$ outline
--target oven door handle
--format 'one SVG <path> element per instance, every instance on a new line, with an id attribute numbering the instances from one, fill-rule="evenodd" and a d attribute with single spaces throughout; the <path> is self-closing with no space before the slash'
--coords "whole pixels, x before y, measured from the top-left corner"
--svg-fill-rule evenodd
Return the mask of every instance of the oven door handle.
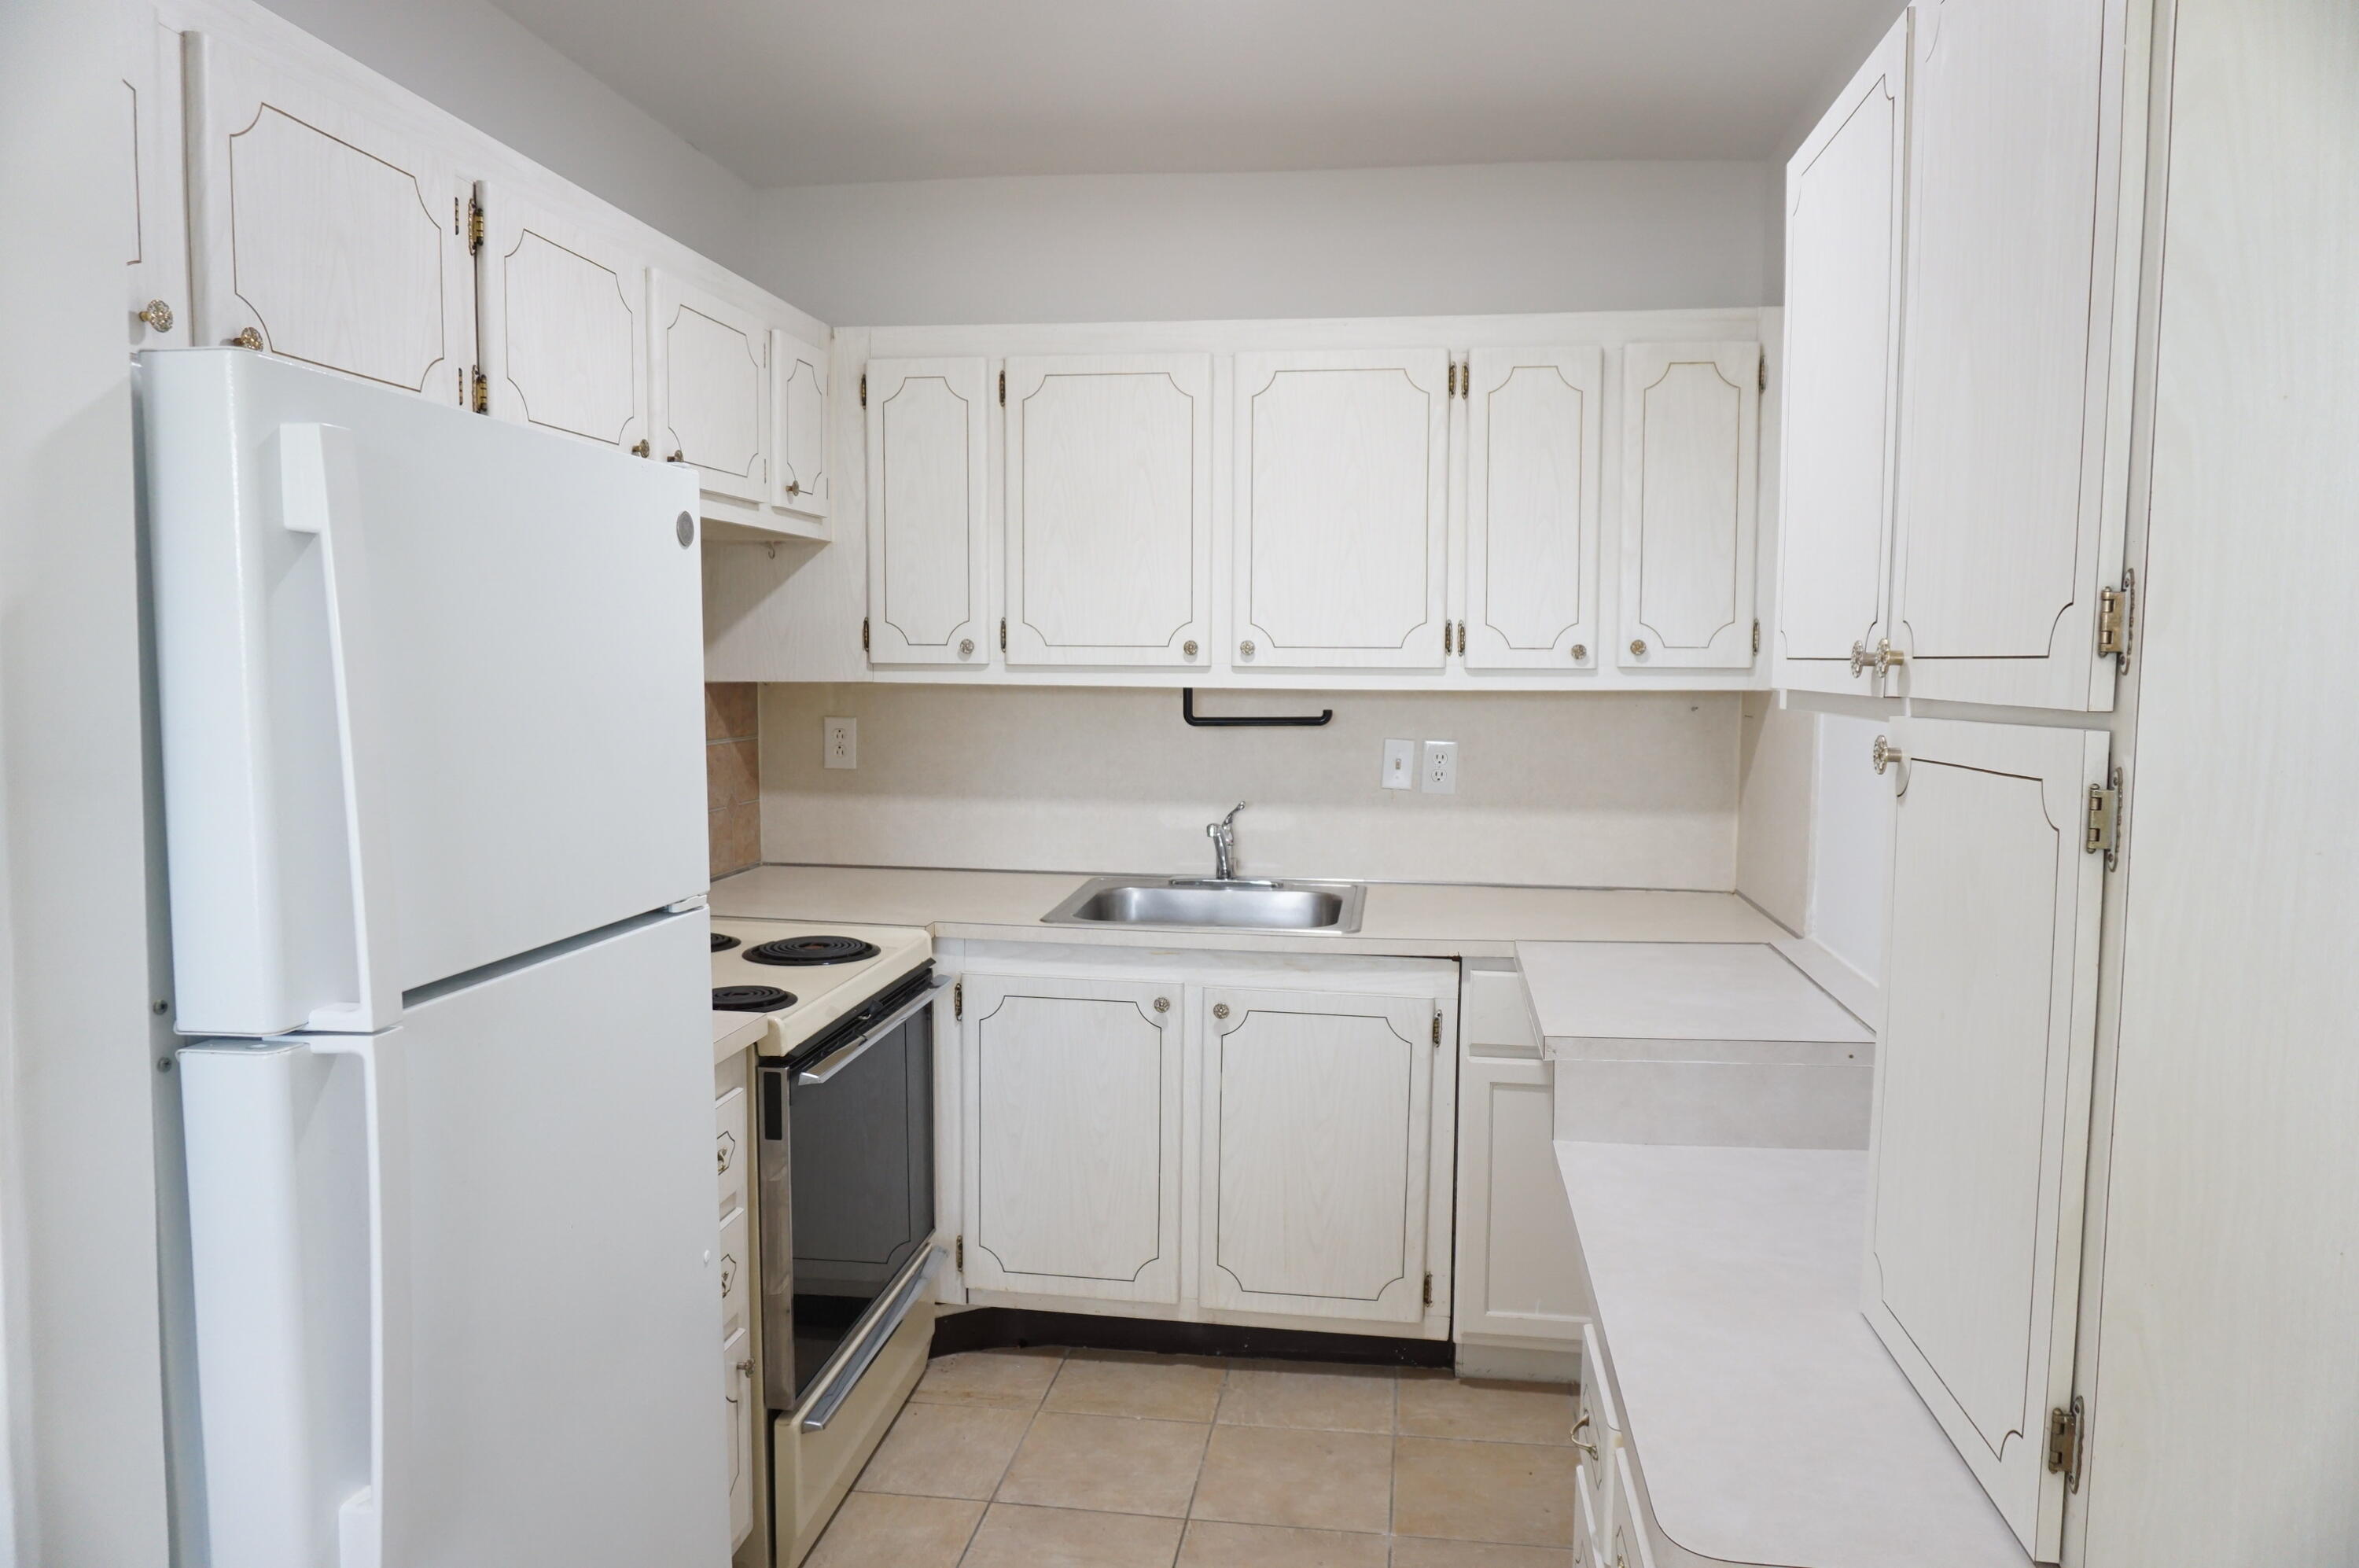
<path id="1" fill-rule="evenodd" d="M 906 1273 L 886 1301 L 859 1326 L 857 1342 L 840 1353 L 832 1376 L 810 1398 L 798 1416 L 801 1432 L 813 1432 L 824 1430 L 890 1338 L 907 1319 L 920 1291 L 947 1254 L 942 1247 L 934 1244 Z"/>
<path id="2" fill-rule="evenodd" d="M 950 984 L 948 977 L 937 977 L 927 988 L 846 1045 L 837 1049 L 814 1064 L 797 1073 L 796 1083 L 805 1085 L 822 1083 L 850 1065 L 854 1060 L 919 1011 L 933 1003 L 939 992 Z"/>

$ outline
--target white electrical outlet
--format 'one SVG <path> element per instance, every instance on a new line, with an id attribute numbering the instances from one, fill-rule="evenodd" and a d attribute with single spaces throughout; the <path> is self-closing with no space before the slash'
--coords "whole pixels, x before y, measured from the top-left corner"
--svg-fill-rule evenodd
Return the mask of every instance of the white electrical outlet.
<path id="1" fill-rule="evenodd" d="M 1417 745 L 1414 741 L 1403 739 L 1387 739 L 1384 745 L 1382 770 L 1380 779 L 1382 787 L 1387 789 L 1408 790 L 1414 787 L 1416 770 Z"/>
<path id="2" fill-rule="evenodd" d="M 1458 770 L 1458 746 L 1454 741 L 1429 741 L 1423 743 L 1419 779 L 1421 790 L 1431 793 L 1451 794 L 1455 792 Z"/>
<path id="3" fill-rule="evenodd" d="M 853 769 L 857 768 L 857 727 L 855 719 L 846 718 L 823 718 L 822 723 L 824 768 L 832 769 Z"/>

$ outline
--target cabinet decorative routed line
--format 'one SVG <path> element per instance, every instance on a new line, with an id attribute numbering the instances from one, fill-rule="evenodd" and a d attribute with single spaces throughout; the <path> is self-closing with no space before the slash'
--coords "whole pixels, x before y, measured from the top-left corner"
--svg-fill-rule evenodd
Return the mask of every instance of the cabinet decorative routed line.
<path id="1" fill-rule="evenodd" d="M 1758 418 L 1764 349 L 1759 343 L 1629 344 L 1623 353 L 1622 644 L 1615 657 L 1624 669 L 1745 669 L 1756 652 L 1755 530 Z"/>
<path id="2" fill-rule="evenodd" d="M 1910 14 L 1906 12 L 1787 166 L 1787 300 L 1777 645 L 1779 685 L 1869 695 L 1877 677 L 1853 651 L 1872 652 L 1886 635 L 1897 411 Z"/>
<path id="3" fill-rule="evenodd" d="M 1469 669 L 1593 669 L 1601 645 L 1598 615 L 1599 452 L 1603 395 L 1603 353 L 1596 346 L 1525 349 L 1475 348 L 1466 365 L 1466 576 L 1461 654 Z"/>
<path id="4" fill-rule="evenodd" d="M 1864 1306 L 1868 1319 L 2033 1558 L 2053 1563 L 2060 1549 L 2066 1476 L 2046 1465 L 2050 1411 L 2070 1407 L 2094 1048 L 2098 925 L 2107 847 L 2109 736 L 2096 732 L 1910 719 L 1894 726 L 1899 751 L 1884 1034 L 1878 1043 Z"/>
<path id="5" fill-rule="evenodd" d="M 966 1217 L 965 1277 L 970 1288 L 1169 1305 L 1179 1301 L 1182 1074 L 1180 987 L 1167 983 L 969 975 L 962 981 L 962 1083 Z"/>
<path id="6" fill-rule="evenodd" d="M 871 360 L 865 369 L 869 659 L 877 664 L 943 664 L 987 669 L 986 370 L 982 358 L 943 359 Z"/>
<path id="7" fill-rule="evenodd" d="M 658 269 L 652 276 L 652 341 L 650 361 L 655 391 L 658 457 L 695 465 L 704 493 L 751 505 L 770 500 L 769 330 L 756 311 Z"/>
<path id="8" fill-rule="evenodd" d="M 183 121 L 181 36 L 143 7 L 125 7 L 125 26 L 129 29 L 124 82 L 130 135 L 132 180 L 125 254 L 129 347 L 133 350 L 187 346 L 190 340 Z"/>
<path id="9" fill-rule="evenodd" d="M 1211 646 L 1211 358 L 1203 354 L 1011 358 L 1006 363 L 1006 661 L 1010 666 L 1078 664 L 1190 667 L 1208 663 Z"/>
<path id="10" fill-rule="evenodd" d="M 1427 1315 L 1430 1146 L 1436 1060 L 1456 1044 L 1442 1006 L 1429 998 L 1207 987 L 1201 1298 L 1206 1307 L 1414 1323 Z"/>
<path id="11" fill-rule="evenodd" d="M 647 267 L 645 256 L 624 241 L 601 234 L 510 186 L 484 182 L 475 200 L 485 232 L 476 257 L 484 380 L 483 408 L 494 416 L 647 454 Z"/>
<path id="12" fill-rule="evenodd" d="M 826 517 L 832 509 L 828 421 L 830 359 L 827 351 L 774 328 L 770 336 L 773 405 L 777 444 L 777 483 L 772 501 L 779 508 L 814 517 Z"/>
<path id="13" fill-rule="evenodd" d="M 1237 670 L 1338 669 L 1441 670 L 1448 659 L 1451 631 L 1445 617 L 1451 360 L 1447 349 L 1305 351 L 1239 354 L 1235 359 L 1234 608 L 1230 663 Z"/>
<path id="14" fill-rule="evenodd" d="M 469 188 L 443 152 L 397 126 L 401 119 L 345 85 L 239 50 L 218 38 L 188 34 L 192 284 L 197 343 L 235 343 L 458 404 L 469 401 L 475 334 L 473 265 L 462 229 Z"/>

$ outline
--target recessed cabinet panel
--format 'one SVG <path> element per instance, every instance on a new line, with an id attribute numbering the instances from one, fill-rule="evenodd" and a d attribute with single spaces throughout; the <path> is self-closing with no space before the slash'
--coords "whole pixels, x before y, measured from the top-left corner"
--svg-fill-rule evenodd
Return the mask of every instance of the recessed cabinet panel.
<path id="1" fill-rule="evenodd" d="M 1553 1102 L 1549 1062 L 1470 1057 L 1461 1067 L 1458 1145 L 1456 1324 L 1461 1334 L 1578 1342 L 1589 1314 L 1572 1218 L 1553 1152 Z"/>
<path id="2" fill-rule="evenodd" d="M 750 504 L 769 499 L 768 329 L 756 312 L 658 270 L 652 274 L 653 323 L 651 366 L 656 386 L 657 456 L 694 464 L 701 473 L 701 487 L 708 494 Z"/>
<path id="3" fill-rule="evenodd" d="M 1788 164 L 1787 180 L 1787 308 L 1784 387 L 1778 644 L 1780 684 L 1870 695 L 1875 677 L 1852 661 L 1853 646 L 1873 650 L 1883 632 L 1895 475 L 1909 16 L 1905 15 Z"/>
<path id="4" fill-rule="evenodd" d="M 1211 488 L 1211 364 L 1206 354 L 1012 358 L 1006 362 L 1006 527 L 1008 664 L 1201 666 L 1210 659 Z"/>
<path id="5" fill-rule="evenodd" d="M 1336 668 L 1440 670 L 1446 661 L 1445 586 L 1450 360 L 1445 350 L 1253 353 L 1236 355 L 1234 408 L 1238 443 L 1234 504 L 1235 610 L 1229 659 L 1237 670 Z"/>
<path id="6" fill-rule="evenodd" d="M 1073 979 L 1037 980 L 969 975 L 964 980 L 962 1083 L 964 1105 L 966 1282 L 970 1290 L 1028 1292 L 1168 1304 L 1178 1301 L 1182 1046 L 1177 985 Z"/>
<path id="7" fill-rule="evenodd" d="M 2034 1559 L 2056 1561 L 2065 1483 L 2045 1467 L 2047 1412 L 2070 1403 L 2094 1030 L 2098 918 L 2105 856 L 2085 850 L 2090 789 L 2104 783 L 2109 738 L 2082 731 L 1906 719 L 1894 727 L 1900 750 L 1884 1032 L 1878 1045 L 1864 1310 L 1871 1323 Z"/>
<path id="8" fill-rule="evenodd" d="M 2112 676 L 2094 653 L 2096 592 L 2121 570 L 2121 480 L 2106 474 L 2117 241 L 2136 242 L 2136 201 L 2121 202 L 2124 44 L 2122 0 L 1929 0 L 1916 8 L 1898 512 L 1895 643 L 1908 653 L 1903 695 L 2082 709 L 2112 706 Z"/>
<path id="9" fill-rule="evenodd" d="M 1429 1152 L 1434 1071 L 1437 1003 L 1430 999 L 1212 987 L 1202 994 L 1206 1012 L 1203 1303 L 1208 1307 L 1412 1323 L 1425 1316 Z"/>
<path id="10" fill-rule="evenodd" d="M 495 416 L 627 450 L 647 440 L 647 269 L 644 255 L 624 242 L 601 235 L 510 186 L 484 184 L 479 197 L 485 218 L 484 243 L 477 257 L 487 410 Z"/>
<path id="11" fill-rule="evenodd" d="M 1752 664 L 1755 618 L 1754 559 L 1761 345 L 1756 343 L 1628 345 L 1624 354 L 1621 646 L 1616 659 L 1625 669 L 1745 669 Z"/>
<path id="12" fill-rule="evenodd" d="M 124 85 L 125 126 L 130 139 L 132 181 L 126 202 L 125 245 L 128 343 L 132 350 L 186 346 L 190 343 L 181 37 L 142 6 L 126 8 L 127 35 Z"/>
<path id="13" fill-rule="evenodd" d="M 444 155 L 398 126 L 401 118 L 342 85 L 239 51 L 218 38 L 188 35 L 192 91 L 190 170 L 197 342 L 211 344 L 244 340 L 278 355 L 455 403 L 466 400 L 474 337 L 473 271 L 462 230 L 466 186 Z"/>
<path id="14" fill-rule="evenodd" d="M 773 329 L 770 346 L 777 447 L 777 485 L 773 503 L 783 509 L 815 517 L 826 517 L 831 511 L 828 427 L 830 363 L 827 351 Z"/>
<path id="15" fill-rule="evenodd" d="M 1466 475 L 1467 503 L 1466 667 L 1470 669 L 1593 669 L 1598 651 L 1597 603 L 1600 427 L 1603 387 L 1601 350 L 1578 348 L 1474 349 L 1468 365 Z"/>
<path id="16" fill-rule="evenodd" d="M 990 656 L 986 641 L 986 375 L 982 359 L 872 360 L 866 368 L 869 658 L 875 664 L 929 663 L 987 669 Z"/>

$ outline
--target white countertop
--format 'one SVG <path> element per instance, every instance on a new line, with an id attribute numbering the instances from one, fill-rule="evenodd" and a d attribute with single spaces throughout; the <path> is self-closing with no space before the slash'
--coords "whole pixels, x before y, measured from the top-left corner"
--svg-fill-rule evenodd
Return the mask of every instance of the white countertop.
<path id="1" fill-rule="evenodd" d="M 1689 1552 L 1737 1563 L 1807 1568 L 2026 1568 L 2027 1556 L 1859 1312 L 1867 1157 L 1859 1151 L 1637 1146 L 1564 1142 L 1555 1144 L 1629 1434 L 1659 1529 Z"/>
<path id="2" fill-rule="evenodd" d="M 753 1047 L 763 1039 L 767 1028 L 766 1016 L 757 1013 L 728 1012 L 715 1010 L 712 1012 L 714 1062 L 717 1065 Z"/>
<path id="3" fill-rule="evenodd" d="M 1872 1032 L 1766 940 L 1744 942 L 1620 941 L 1576 942 L 1518 942 L 1516 953 L 1542 1037 L 1550 1041 L 1584 1039 L 1716 1041 L 1816 1041 L 1865 1044 Z"/>
<path id="4" fill-rule="evenodd" d="M 1734 894 L 1639 889 L 1584 889 L 1370 883 L 1360 931 L 1352 934 L 1195 931 L 1152 927 L 1047 926 L 1042 918 L 1088 878 L 1080 874 L 763 865 L 714 882 L 710 899 L 715 916 L 928 927 L 935 938 L 977 940 L 1047 939 L 1067 943 L 1423 956 L 1515 957 L 1518 942 L 1768 942 L 1788 933 Z"/>

